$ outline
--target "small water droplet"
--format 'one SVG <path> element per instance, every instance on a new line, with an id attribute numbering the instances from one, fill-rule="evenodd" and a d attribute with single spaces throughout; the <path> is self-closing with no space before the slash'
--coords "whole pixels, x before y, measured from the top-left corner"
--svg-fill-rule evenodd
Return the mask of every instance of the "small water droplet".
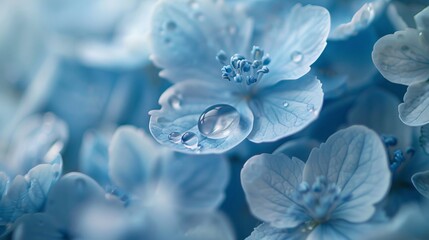
<path id="1" fill-rule="evenodd" d="M 312 112 L 316 111 L 315 110 L 315 106 L 312 104 L 308 104 L 307 107 L 307 111 Z"/>
<path id="2" fill-rule="evenodd" d="M 168 21 L 165 26 L 166 30 L 170 31 L 174 31 L 177 27 L 176 23 L 172 21 Z"/>
<path id="3" fill-rule="evenodd" d="M 181 140 L 182 134 L 178 132 L 173 132 L 169 134 L 168 137 L 169 140 L 174 143 L 178 143 L 182 141 Z"/>
<path id="4" fill-rule="evenodd" d="M 172 108 L 177 110 L 181 108 L 182 100 L 182 98 L 181 97 L 177 95 L 174 95 L 169 98 L 169 103 Z"/>
<path id="5" fill-rule="evenodd" d="M 288 107 L 289 105 L 289 103 L 288 102 L 284 102 L 283 105 L 284 107 Z"/>
<path id="6" fill-rule="evenodd" d="M 220 139 L 225 138 L 238 128 L 240 121 L 240 115 L 238 111 L 233 107 L 229 105 L 225 104 L 217 104 L 219 105 L 214 105 L 206 109 L 200 116 L 198 124 L 198 128 L 201 134 L 209 138 L 214 139 Z"/>
<path id="7" fill-rule="evenodd" d="M 195 133 L 191 132 L 186 132 L 182 135 L 181 140 L 182 144 L 187 148 L 193 150 L 194 150 L 198 149 L 199 145 L 199 141 L 198 137 Z"/>
<path id="8" fill-rule="evenodd" d="M 303 54 L 301 52 L 297 51 L 296 51 L 292 53 L 291 57 L 292 61 L 295 61 L 293 62 L 297 63 L 301 62 L 303 58 Z"/>

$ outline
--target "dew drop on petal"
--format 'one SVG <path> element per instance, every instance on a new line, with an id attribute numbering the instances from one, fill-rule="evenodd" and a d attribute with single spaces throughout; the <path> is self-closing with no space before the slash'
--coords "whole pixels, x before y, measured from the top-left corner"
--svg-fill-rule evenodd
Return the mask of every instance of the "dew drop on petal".
<path id="1" fill-rule="evenodd" d="M 301 52 L 297 51 L 296 51 L 292 53 L 291 58 L 293 62 L 297 63 L 301 62 L 303 58 L 303 54 Z"/>
<path id="2" fill-rule="evenodd" d="M 181 142 L 185 147 L 189 149 L 194 150 L 198 149 L 199 145 L 199 141 L 198 137 L 195 133 L 191 132 L 185 132 L 181 137 Z"/>
<path id="3" fill-rule="evenodd" d="M 284 107 L 288 107 L 289 105 L 289 103 L 288 102 L 284 102 L 283 105 Z"/>
<path id="4" fill-rule="evenodd" d="M 238 111 L 233 107 L 229 105 L 225 104 L 217 104 L 219 105 L 214 105 L 206 109 L 200 116 L 198 124 L 198 128 L 201 134 L 208 138 L 215 139 L 220 139 L 225 138 L 235 131 L 238 127 L 240 122 L 240 115 Z"/>
<path id="5" fill-rule="evenodd" d="M 181 108 L 182 101 L 180 96 L 174 95 L 170 97 L 168 101 L 170 105 L 172 108 L 177 110 Z"/>
<path id="6" fill-rule="evenodd" d="M 182 142 L 181 141 L 182 134 L 178 132 L 171 132 L 168 136 L 168 138 L 171 142 L 176 143 Z"/>

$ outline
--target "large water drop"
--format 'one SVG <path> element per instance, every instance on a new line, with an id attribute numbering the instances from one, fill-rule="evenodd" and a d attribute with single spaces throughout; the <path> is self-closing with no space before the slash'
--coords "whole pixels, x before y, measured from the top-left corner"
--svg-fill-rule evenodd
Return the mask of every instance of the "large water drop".
<path id="1" fill-rule="evenodd" d="M 240 115 L 238 111 L 233 107 L 229 105 L 225 104 L 217 104 L 219 105 L 214 105 L 206 109 L 200 116 L 198 124 L 198 128 L 202 135 L 212 139 L 220 139 L 225 138 L 232 133 L 238 128 L 240 121 Z"/>

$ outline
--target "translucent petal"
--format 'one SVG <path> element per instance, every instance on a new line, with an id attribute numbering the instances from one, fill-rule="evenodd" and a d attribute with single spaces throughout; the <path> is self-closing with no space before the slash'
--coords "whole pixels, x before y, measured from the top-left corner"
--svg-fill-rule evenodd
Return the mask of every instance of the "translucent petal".
<path id="1" fill-rule="evenodd" d="M 241 171 L 241 180 L 247 201 L 253 214 L 262 221 L 270 223 L 273 226 L 281 228 L 289 227 L 295 227 L 302 222 L 299 217 L 291 214 L 287 214 L 288 209 L 292 206 L 296 204 L 292 198 L 291 192 L 296 190 L 302 179 L 302 172 L 304 168 L 304 163 L 300 160 L 296 158 L 290 158 L 283 154 L 261 154 L 253 157 L 248 160 Z M 301 213 L 305 216 L 305 212 Z"/>
<path id="2" fill-rule="evenodd" d="M 109 148 L 109 174 L 112 181 L 114 183 L 129 193 L 141 196 L 146 194 L 144 192 L 151 188 L 152 181 L 155 176 L 155 171 L 159 160 L 163 151 L 162 147 L 160 146 L 142 131 L 136 128 L 129 126 L 122 126 L 116 130 L 112 138 Z"/>
<path id="3" fill-rule="evenodd" d="M 271 32 L 265 34 L 262 45 L 266 52 L 270 54 L 271 58 L 271 62 L 269 66 L 270 71 L 259 84 L 265 86 L 271 86 L 282 80 L 289 79 L 297 79 L 303 76 L 310 71 L 310 65 L 314 63 L 321 54 L 325 47 L 327 38 L 330 28 L 330 22 L 329 13 L 325 8 L 309 5 L 305 6 L 295 5 L 287 17 L 283 22 L 283 25 L 273 29 Z"/>
<path id="4" fill-rule="evenodd" d="M 302 78 L 292 81 L 284 81 L 268 88 L 262 89 L 253 96 L 249 104 L 255 117 L 253 129 L 248 139 L 254 142 L 274 141 L 293 134 L 301 130 L 316 119 L 322 107 L 323 101 L 323 93 L 320 81 L 314 77 L 306 75 Z"/>
<path id="5" fill-rule="evenodd" d="M 40 211 L 44 205 L 49 191 L 60 175 L 61 169 L 59 169 L 57 165 L 40 164 L 30 170 L 25 176 L 19 175 L 15 176 L 8 184 L 7 192 L 3 192 L 3 195 L 0 201 L 0 217 L 3 222 L 10 223 L 14 221 L 19 217 L 27 213 L 32 213 Z"/>
<path id="6" fill-rule="evenodd" d="M 307 232 L 302 232 L 299 230 L 287 228 L 282 229 L 273 227 L 266 223 L 262 223 L 262 224 L 255 228 L 249 237 L 248 237 L 244 240 L 282 240 L 286 239 L 291 240 L 303 240 L 307 238 L 308 234 Z"/>
<path id="7" fill-rule="evenodd" d="M 243 97 L 229 90 L 219 89 L 218 86 L 201 82 L 187 81 L 176 84 L 163 93 L 159 101 L 160 105 L 162 106 L 160 110 L 151 111 L 150 128 L 152 134 L 157 141 L 177 151 L 195 154 L 196 153 L 220 153 L 230 149 L 242 142 L 249 134 L 253 125 L 253 115 Z M 231 130 L 231 134 L 221 139 L 212 139 L 204 136 L 199 132 L 198 125 L 200 116 L 207 108 L 220 104 L 225 104 L 234 107 L 240 115 L 239 125 L 235 128 Z M 198 142 L 192 147 L 182 144 L 180 138 L 187 131 L 196 135 Z M 172 138 L 172 133 L 177 133 L 177 140 Z"/>
<path id="8" fill-rule="evenodd" d="M 76 217 L 86 204 L 94 202 L 103 203 L 105 194 L 104 190 L 92 179 L 81 173 L 73 172 L 65 175 L 56 183 L 49 193 L 47 202 L 45 206 L 45 212 L 46 212 L 55 219 L 61 229 L 67 229 L 69 234 L 75 225 Z"/>
<path id="9" fill-rule="evenodd" d="M 409 85 L 413 83 L 420 82 L 427 80 L 429 76 L 429 44 L 421 39 L 419 36 L 419 31 L 414 29 L 407 29 L 403 31 L 399 31 L 394 34 L 387 35 L 379 39 L 374 46 L 374 50 L 372 56 L 375 65 L 382 75 L 389 81 L 400 84 Z"/>
<path id="10" fill-rule="evenodd" d="M 101 186 L 105 186 L 110 184 L 110 179 L 108 171 L 109 156 L 108 149 L 109 143 L 111 136 L 103 132 L 92 131 L 85 134 L 81 148 L 79 162 L 79 168 L 81 172 L 89 176 L 98 182 Z"/>
<path id="11" fill-rule="evenodd" d="M 413 175 L 411 179 L 413 184 L 420 194 L 421 194 L 427 198 L 429 198 L 429 171 L 424 171 L 426 172 L 419 172 Z"/>
<path id="12" fill-rule="evenodd" d="M 156 65 L 163 68 L 160 75 L 174 82 L 186 80 L 213 81 L 217 81 L 222 84 L 220 68 L 223 67 L 216 61 L 216 56 L 219 51 L 223 50 L 229 55 L 237 53 L 244 54 L 244 50 L 248 50 L 248 46 L 252 24 L 240 11 L 224 5 L 222 1 L 205 1 L 199 0 L 193 1 L 182 0 L 178 1 L 161 1 L 154 9 L 150 34 L 152 58 Z"/>
<path id="13" fill-rule="evenodd" d="M 399 112 L 400 119 L 406 124 L 410 126 L 421 126 L 429 123 L 429 82 L 420 82 L 422 83 L 417 83 L 409 86 L 405 95 L 404 96 L 404 103 L 401 103 L 398 108 Z"/>
<path id="14" fill-rule="evenodd" d="M 376 133 L 363 126 L 353 126 L 337 132 L 318 148 L 313 149 L 305 166 L 303 179 L 311 184 L 320 176 L 326 177 L 327 182 L 336 184 L 341 190 L 342 196 L 346 196 L 351 194 L 351 199 L 337 207 L 332 214 L 331 219 L 341 219 L 352 222 L 363 222 L 369 219 L 374 213 L 375 209 L 373 205 L 381 200 L 386 194 L 389 188 L 391 175 L 384 146 L 379 137 Z"/>
<path id="15" fill-rule="evenodd" d="M 181 211 L 196 212 L 211 210 L 219 206 L 225 197 L 224 192 L 229 181 L 229 166 L 225 158 L 219 155 L 186 155 L 177 153 L 165 161 L 165 171 L 161 181 L 173 194 L 174 202 Z"/>

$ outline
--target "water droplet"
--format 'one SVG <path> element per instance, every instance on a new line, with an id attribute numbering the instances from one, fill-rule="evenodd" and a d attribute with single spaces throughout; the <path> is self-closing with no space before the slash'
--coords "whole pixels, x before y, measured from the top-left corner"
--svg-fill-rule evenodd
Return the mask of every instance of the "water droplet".
<path id="1" fill-rule="evenodd" d="M 198 137 L 195 133 L 191 132 L 186 132 L 182 135 L 181 140 L 182 144 L 187 148 L 194 150 L 198 148 L 199 146 L 199 141 Z"/>
<path id="2" fill-rule="evenodd" d="M 240 121 L 240 115 L 238 111 L 233 107 L 229 105 L 223 104 L 217 104 L 219 105 L 214 105 L 206 109 L 200 116 L 198 124 L 198 128 L 202 135 L 212 139 L 221 139 L 226 137 L 236 130 L 239 125 Z"/>
<path id="3" fill-rule="evenodd" d="M 283 105 L 284 107 L 288 107 L 289 105 L 289 103 L 288 102 L 284 102 Z"/>
<path id="4" fill-rule="evenodd" d="M 182 141 L 181 140 L 182 134 L 178 132 L 173 132 L 169 134 L 168 137 L 169 140 L 174 143 L 178 143 Z"/>
<path id="5" fill-rule="evenodd" d="M 301 62 L 303 58 L 303 54 L 301 52 L 297 51 L 296 51 L 292 53 L 291 57 L 292 61 L 295 61 L 293 62 L 297 63 Z"/>
<path id="6" fill-rule="evenodd" d="M 165 26 L 166 30 L 170 31 L 174 31 L 177 27 L 176 23 L 172 21 L 168 21 Z"/>
<path id="7" fill-rule="evenodd" d="M 181 108 L 182 100 L 182 98 L 181 97 L 177 95 L 174 95 L 169 98 L 169 103 L 170 105 L 173 109 L 177 109 L 176 110 Z"/>
<path id="8" fill-rule="evenodd" d="M 315 106 L 312 104 L 308 104 L 307 107 L 307 111 L 312 112 L 316 111 L 315 110 Z"/>

